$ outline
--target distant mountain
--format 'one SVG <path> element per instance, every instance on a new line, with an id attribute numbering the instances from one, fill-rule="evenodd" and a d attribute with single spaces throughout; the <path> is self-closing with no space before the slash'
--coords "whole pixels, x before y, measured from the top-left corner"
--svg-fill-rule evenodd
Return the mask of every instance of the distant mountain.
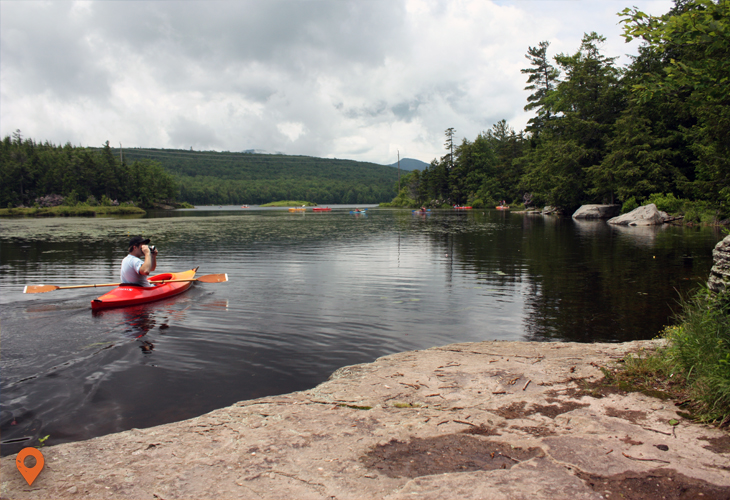
<path id="1" fill-rule="evenodd" d="M 429 164 L 419 160 L 415 159 L 408 158 L 404 158 L 400 160 L 400 169 L 406 171 L 418 170 L 423 171 Z M 389 165 L 393 167 L 399 167 L 397 162 Z"/>

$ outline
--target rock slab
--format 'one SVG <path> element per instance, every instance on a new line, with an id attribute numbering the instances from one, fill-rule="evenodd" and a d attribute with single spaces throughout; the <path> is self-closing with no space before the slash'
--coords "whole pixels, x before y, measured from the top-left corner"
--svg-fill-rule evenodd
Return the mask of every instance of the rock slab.
<path id="1" fill-rule="evenodd" d="M 637 208 L 628 213 L 609 219 L 607 223 L 615 225 L 642 226 L 659 225 L 671 219 L 667 213 L 658 210 L 655 204 L 649 204 Z"/>
<path id="2" fill-rule="evenodd" d="M 609 219 L 618 216 L 621 209 L 621 205 L 610 205 L 590 204 L 581 206 L 571 217 L 575 219 Z"/>
<path id="3" fill-rule="evenodd" d="M 730 498 L 730 437 L 719 430 L 681 419 L 672 403 L 643 395 L 601 389 L 602 372 L 628 353 L 656 347 L 656 340 L 617 344 L 502 342 L 463 343 L 381 357 L 373 363 L 344 367 L 312 390 L 242 402 L 189 420 L 145 429 L 134 429 L 85 441 L 43 448 L 46 467 L 30 487 L 15 469 L 15 455 L 1 459 L 1 498 L 189 499 L 236 498 L 361 499 L 442 499 L 447 498 L 528 499 L 675 498 L 678 490 L 690 498 Z"/>

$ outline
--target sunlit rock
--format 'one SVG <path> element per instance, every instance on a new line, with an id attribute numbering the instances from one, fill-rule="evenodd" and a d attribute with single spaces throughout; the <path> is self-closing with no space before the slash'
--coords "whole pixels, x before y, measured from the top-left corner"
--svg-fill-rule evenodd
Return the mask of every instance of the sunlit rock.
<path id="1" fill-rule="evenodd" d="M 608 220 L 609 224 L 617 225 L 640 226 L 657 225 L 662 224 L 671 218 L 666 213 L 658 210 L 655 204 L 649 204 L 644 206 L 639 207 L 628 213 Z"/>

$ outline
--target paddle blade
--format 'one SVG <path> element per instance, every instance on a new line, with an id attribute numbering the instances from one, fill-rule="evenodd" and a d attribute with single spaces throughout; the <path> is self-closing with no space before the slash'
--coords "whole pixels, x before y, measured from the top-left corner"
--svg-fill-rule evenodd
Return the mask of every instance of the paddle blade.
<path id="1" fill-rule="evenodd" d="M 221 274 L 216 274 L 204 275 L 197 278 L 196 277 L 196 281 L 207 283 L 214 283 L 227 282 L 228 278 L 226 273 Z"/>
<path id="2" fill-rule="evenodd" d="M 58 290 L 60 287 L 53 285 L 29 285 L 24 287 L 23 293 L 43 293 Z"/>

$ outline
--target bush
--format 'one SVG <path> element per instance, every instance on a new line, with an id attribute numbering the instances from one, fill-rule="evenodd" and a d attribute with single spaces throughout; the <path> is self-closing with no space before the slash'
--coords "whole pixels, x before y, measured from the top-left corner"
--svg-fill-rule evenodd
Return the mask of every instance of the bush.
<path id="1" fill-rule="evenodd" d="M 96 206 L 99 204 L 98 203 L 94 195 L 90 195 L 87 199 L 85 203 L 86 205 L 91 206 Z"/>
<path id="2" fill-rule="evenodd" d="M 685 201 L 681 199 L 676 198 L 672 192 L 665 195 L 662 193 L 654 193 L 649 196 L 647 200 L 643 203 L 644 205 L 655 204 L 658 210 L 670 213 L 678 213 L 681 209 Z"/>
<path id="3" fill-rule="evenodd" d="M 702 420 L 730 423 L 730 296 L 726 293 L 714 294 L 705 288 L 686 304 L 680 317 L 682 321 L 679 326 L 665 330 L 665 336 L 670 342 L 667 355 L 677 369 L 683 373 L 689 384 L 693 395 L 698 403 L 698 413 Z"/>
<path id="4" fill-rule="evenodd" d="M 630 212 L 635 209 L 639 207 L 639 205 L 634 196 L 632 196 L 623 203 L 621 210 L 621 214 L 629 213 Z"/>
<path id="5" fill-rule="evenodd" d="M 63 203 L 64 206 L 76 206 L 78 203 L 78 196 L 77 191 L 73 190 L 64 198 Z"/>

